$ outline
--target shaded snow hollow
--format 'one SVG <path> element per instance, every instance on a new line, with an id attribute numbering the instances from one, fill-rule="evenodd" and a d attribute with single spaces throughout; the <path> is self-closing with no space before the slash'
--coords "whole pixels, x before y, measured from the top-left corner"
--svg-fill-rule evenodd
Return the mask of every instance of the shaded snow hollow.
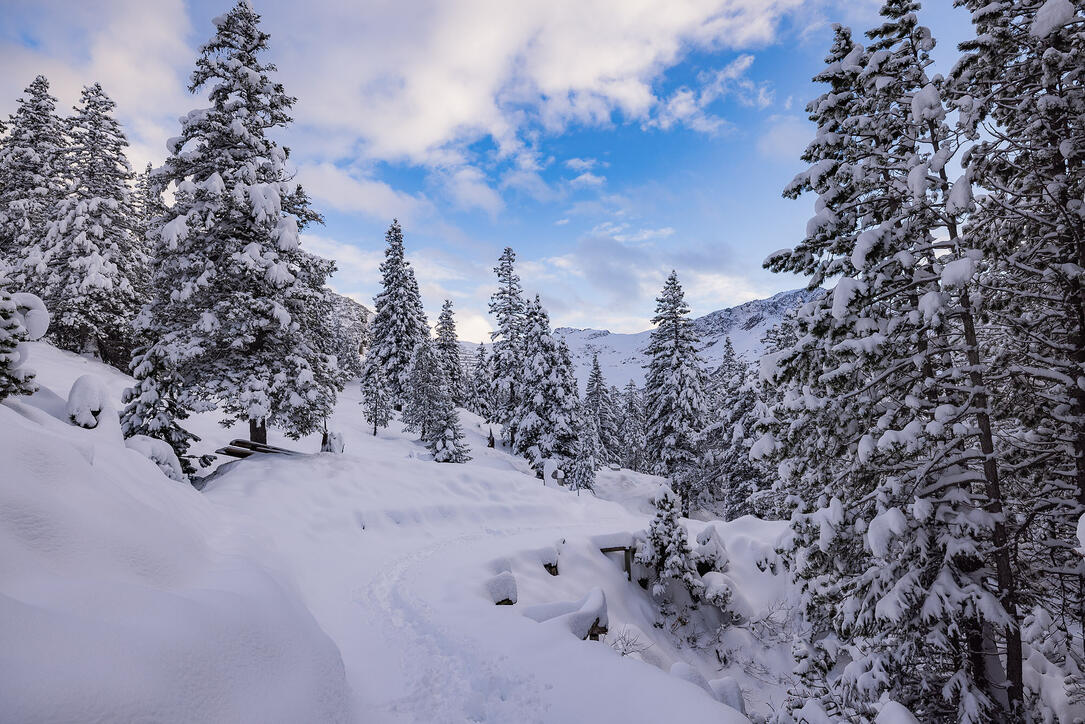
<path id="1" fill-rule="evenodd" d="M 601 471 L 600 490 L 623 503 L 541 486 L 523 461 L 485 446 L 486 426 L 465 412 L 464 423 L 475 460 L 465 465 L 436 465 L 418 442 L 392 428 L 373 438 L 360 418 L 357 389 L 347 390 L 330 424 L 344 435 L 346 453 L 243 460 L 200 492 L 166 477 L 154 463 L 121 441 L 114 408 L 128 379 L 117 371 L 37 342 L 30 358 L 44 387 L 36 396 L 0 403 L 0 455 L 8 468 L 0 484 L 0 697 L 10 720 L 484 722 L 743 722 L 747 718 L 719 702 L 741 685 L 749 712 L 766 713 L 783 688 L 720 666 L 710 651 L 693 651 L 654 626 L 655 607 L 636 583 L 627 581 L 619 556 L 602 555 L 592 537 L 640 530 L 650 521 L 643 506 L 659 479 L 624 471 Z M 746 611 L 769 611 L 786 593 L 779 578 L 758 569 L 756 562 L 770 553 L 781 526 L 747 518 L 718 526 L 730 553 L 740 606 Z M 595 620 L 604 607 L 611 631 L 637 635 L 647 649 L 622 657 L 610 644 L 578 639 L 582 621 L 538 623 L 524 612 L 555 604 L 564 611 L 574 601 Z M 93 430 L 70 425 L 64 399 L 76 379 L 94 374 L 108 402 Z M 786 646 L 764 647 L 743 631 L 734 631 L 728 645 L 783 673 L 790 665 Z M 204 452 L 237 435 L 204 414 L 190 421 Z M 515 605 L 494 606 L 494 577 L 504 573 L 499 595 L 515 590 Z M 303 451 L 319 450 L 318 438 L 273 441 Z M 707 524 L 690 521 L 691 540 Z M 556 562 L 560 573 L 554 577 L 543 564 Z"/>

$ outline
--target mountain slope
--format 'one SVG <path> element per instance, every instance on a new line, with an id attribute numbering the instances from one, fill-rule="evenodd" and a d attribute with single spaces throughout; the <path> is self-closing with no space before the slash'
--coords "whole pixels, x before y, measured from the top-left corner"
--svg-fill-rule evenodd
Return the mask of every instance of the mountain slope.
<path id="1" fill-rule="evenodd" d="M 736 352 L 750 362 L 756 361 L 762 351 L 762 340 L 766 332 L 781 321 L 786 313 L 822 293 L 800 289 L 777 294 L 767 299 L 751 301 L 738 306 L 712 312 L 696 319 L 694 323 L 702 344 L 702 355 L 710 368 L 715 366 L 722 356 L 725 339 L 730 337 Z M 644 367 L 649 361 L 644 352 L 649 342 L 651 330 L 630 334 L 619 334 L 604 330 L 561 327 L 555 330 L 567 343 L 572 353 L 579 381 L 586 380 L 593 354 L 598 354 L 601 367 L 609 383 L 621 387 L 631 379 L 641 386 L 644 380 Z"/>

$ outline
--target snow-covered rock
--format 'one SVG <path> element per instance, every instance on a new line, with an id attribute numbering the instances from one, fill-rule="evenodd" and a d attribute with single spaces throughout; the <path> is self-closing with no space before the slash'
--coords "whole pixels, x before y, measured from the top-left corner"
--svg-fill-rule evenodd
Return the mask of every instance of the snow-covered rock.
<path id="1" fill-rule="evenodd" d="M 94 374 L 87 374 L 80 377 L 73 383 L 67 399 L 67 413 L 70 421 L 81 427 L 91 429 L 97 427 L 99 415 L 110 405 L 107 400 L 108 396 L 101 381 Z"/>

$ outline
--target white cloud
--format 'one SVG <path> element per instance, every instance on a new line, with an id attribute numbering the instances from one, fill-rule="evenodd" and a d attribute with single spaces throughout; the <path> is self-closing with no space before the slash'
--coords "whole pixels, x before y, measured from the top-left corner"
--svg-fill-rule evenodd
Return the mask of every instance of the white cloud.
<path id="1" fill-rule="evenodd" d="M 577 172 L 581 172 L 588 171 L 598 166 L 604 167 L 610 165 L 593 158 L 582 158 L 574 157 L 566 160 L 563 164 L 568 168 Z"/>
<path id="2" fill-rule="evenodd" d="M 442 176 L 445 190 L 456 205 L 464 210 L 480 209 L 494 216 L 503 206 L 503 202 L 500 196 L 488 183 L 485 175 L 477 168 L 470 166 L 463 166 L 448 174 Z"/>
<path id="3" fill-rule="evenodd" d="M 318 206 L 331 208 L 339 211 L 359 213 L 375 219 L 387 221 L 394 217 L 399 219 L 404 225 L 409 225 L 419 217 L 432 213 L 432 204 L 426 199 L 413 196 L 396 190 L 384 182 L 363 176 L 358 176 L 329 162 L 300 166 L 297 178 L 309 194 L 318 202 Z"/>
<path id="4" fill-rule="evenodd" d="M 575 187 L 599 187 L 605 184 L 606 180 L 605 176 L 597 175 L 589 171 L 581 174 L 570 181 L 570 184 Z"/>
<path id="5" fill-rule="evenodd" d="M 684 86 L 677 89 L 666 99 L 661 101 L 652 118 L 643 125 L 647 127 L 655 127 L 665 130 L 681 125 L 705 134 L 714 135 L 730 129 L 732 124 L 708 110 L 711 105 L 725 98 L 732 97 L 742 105 L 762 109 L 771 105 L 774 99 L 774 92 L 767 82 L 756 83 L 745 76 L 754 61 L 754 55 L 742 54 L 722 68 L 699 74 L 700 87 L 695 90 Z"/>

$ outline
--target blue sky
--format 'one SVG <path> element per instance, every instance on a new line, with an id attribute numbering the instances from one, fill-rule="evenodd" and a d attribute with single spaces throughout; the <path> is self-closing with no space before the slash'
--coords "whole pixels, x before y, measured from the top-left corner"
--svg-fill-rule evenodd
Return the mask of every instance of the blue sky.
<path id="1" fill-rule="evenodd" d="M 877 3 L 863 0 L 598 0 L 297 2 L 253 0 L 271 38 L 271 55 L 289 92 L 298 97 L 295 125 L 282 134 L 302 181 L 328 222 L 306 234 L 308 248 L 339 261 L 333 287 L 368 304 L 377 289 L 384 230 L 394 215 L 401 219 L 431 322 L 445 297 L 456 304 L 462 337 L 477 342 L 490 330 L 485 304 L 492 287 L 491 268 L 504 245 L 516 248 L 526 290 L 541 295 L 556 324 L 637 332 L 648 327 L 656 294 L 670 268 L 677 269 L 696 315 L 802 285 L 803 281 L 762 271 L 763 257 L 800 239 L 812 201 L 784 201 L 779 192 L 801 167 L 798 156 L 813 131 L 802 110 L 819 89 L 808 80 L 822 65 L 833 22 L 851 24 L 857 34 L 876 23 Z M 177 133 L 177 117 L 205 102 L 184 91 L 197 49 L 212 33 L 211 18 L 228 8 L 227 3 L 125 0 L 97 3 L 14 0 L 0 19 L 0 113 L 7 114 L 36 72 L 48 75 L 64 109 L 71 107 L 82 84 L 98 80 L 114 98 L 132 143 L 132 164 L 161 163 L 166 138 Z M 955 44 L 969 32 L 966 14 L 941 0 L 920 14 L 940 42 L 935 57 L 944 72 L 953 61 Z"/>

